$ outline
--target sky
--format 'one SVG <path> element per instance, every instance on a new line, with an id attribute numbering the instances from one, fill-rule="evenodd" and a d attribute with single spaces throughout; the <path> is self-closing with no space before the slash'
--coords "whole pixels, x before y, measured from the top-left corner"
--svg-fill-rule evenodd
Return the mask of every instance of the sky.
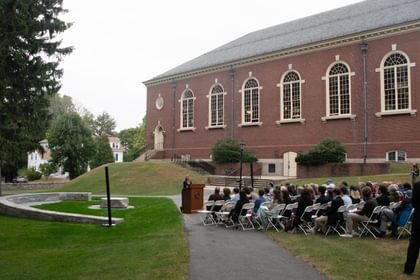
<path id="1" fill-rule="evenodd" d="M 59 17 L 67 22 L 72 22 L 73 26 L 61 35 L 63 41 L 62 46 L 74 46 L 73 53 L 65 57 L 60 66 L 64 71 L 60 93 L 71 97 L 77 106 L 83 106 L 96 116 L 104 112 L 109 113 L 117 123 L 117 131 L 138 126 L 146 114 L 146 89 L 143 82 L 244 35 L 254 31 L 325 11 L 355 3 L 361 0 L 298 0 L 290 1 L 268 0 L 139 0 L 64 0 L 63 6 L 69 12 Z"/>

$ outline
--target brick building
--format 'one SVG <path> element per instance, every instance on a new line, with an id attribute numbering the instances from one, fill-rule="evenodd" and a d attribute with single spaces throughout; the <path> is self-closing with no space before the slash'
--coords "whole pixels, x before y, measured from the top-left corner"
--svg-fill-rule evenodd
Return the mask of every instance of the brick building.
<path id="1" fill-rule="evenodd" d="M 369 0 L 250 33 L 149 80 L 143 83 L 147 86 L 147 142 L 155 157 L 168 158 L 182 156 L 198 159 L 210 159 L 211 149 L 217 140 L 223 138 L 235 138 L 244 143 L 247 151 L 254 152 L 263 164 L 263 174 L 294 176 L 294 157 L 326 137 L 339 139 L 347 148 L 347 162 L 420 161 L 420 123 L 417 111 L 420 106 L 420 44 L 420 1 L 406 0 L 387 1 Z"/>

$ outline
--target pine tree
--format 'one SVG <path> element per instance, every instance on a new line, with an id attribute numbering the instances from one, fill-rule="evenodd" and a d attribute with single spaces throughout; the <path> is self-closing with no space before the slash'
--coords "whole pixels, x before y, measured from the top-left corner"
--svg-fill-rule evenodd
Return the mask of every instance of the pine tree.
<path id="1" fill-rule="evenodd" d="M 59 63 L 63 56 L 71 53 L 72 47 L 60 47 L 61 41 L 57 40 L 57 35 L 65 31 L 70 25 L 59 19 L 59 15 L 66 12 L 62 7 L 62 0 L 1 0 L 0 5 L 0 165 L 8 180 L 15 175 L 18 167 L 24 164 L 27 152 L 37 148 L 37 142 L 43 138 L 47 127 L 48 109 L 48 98 L 57 93 L 60 87 L 59 79 L 62 75 L 62 71 L 59 67 Z"/>

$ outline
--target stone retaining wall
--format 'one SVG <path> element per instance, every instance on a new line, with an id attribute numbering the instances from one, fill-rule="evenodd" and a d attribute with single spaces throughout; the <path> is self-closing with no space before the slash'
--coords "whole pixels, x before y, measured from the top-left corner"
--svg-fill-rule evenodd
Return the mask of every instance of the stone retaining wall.
<path id="1" fill-rule="evenodd" d="M 36 190 L 49 189 L 63 185 L 66 182 L 59 182 L 61 183 L 54 182 L 56 183 L 2 183 L 1 186 L 2 190 Z"/>
<path id="2" fill-rule="evenodd" d="M 22 194 L 0 197 L 0 213 L 3 214 L 23 218 L 27 218 L 44 220 L 81 223 L 98 224 L 104 224 L 108 223 L 108 217 L 95 216 L 60 212 L 44 210 L 31 207 L 31 205 L 37 205 L 46 203 L 57 202 L 65 200 L 91 200 L 91 193 L 70 193 L 60 192 L 58 193 L 46 193 L 26 194 Z M 121 218 L 112 218 L 112 222 L 116 224 L 120 223 L 124 220 Z"/>

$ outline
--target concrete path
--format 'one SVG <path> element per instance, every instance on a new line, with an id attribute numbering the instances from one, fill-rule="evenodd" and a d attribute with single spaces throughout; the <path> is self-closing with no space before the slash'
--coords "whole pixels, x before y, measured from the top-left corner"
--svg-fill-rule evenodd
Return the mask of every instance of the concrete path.
<path id="1" fill-rule="evenodd" d="M 289 252 L 279 246 L 262 232 L 256 231 L 247 231 L 237 230 L 232 228 L 228 229 L 222 226 L 204 226 L 201 222 L 199 214 L 183 214 L 184 228 L 189 244 L 190 255 L 189 274 L 189 280 L 232 279 L 239 279 L 243 280 L 250 279 L 285 279 L 289 280 L 294 279 L 327 279 L 313 268 L 296 258 Z M 180 195 L 171 197 L 178 206 L 180 205 Z M 205 198 L 208 198 L 209 190 L 206 190 Z"/>

